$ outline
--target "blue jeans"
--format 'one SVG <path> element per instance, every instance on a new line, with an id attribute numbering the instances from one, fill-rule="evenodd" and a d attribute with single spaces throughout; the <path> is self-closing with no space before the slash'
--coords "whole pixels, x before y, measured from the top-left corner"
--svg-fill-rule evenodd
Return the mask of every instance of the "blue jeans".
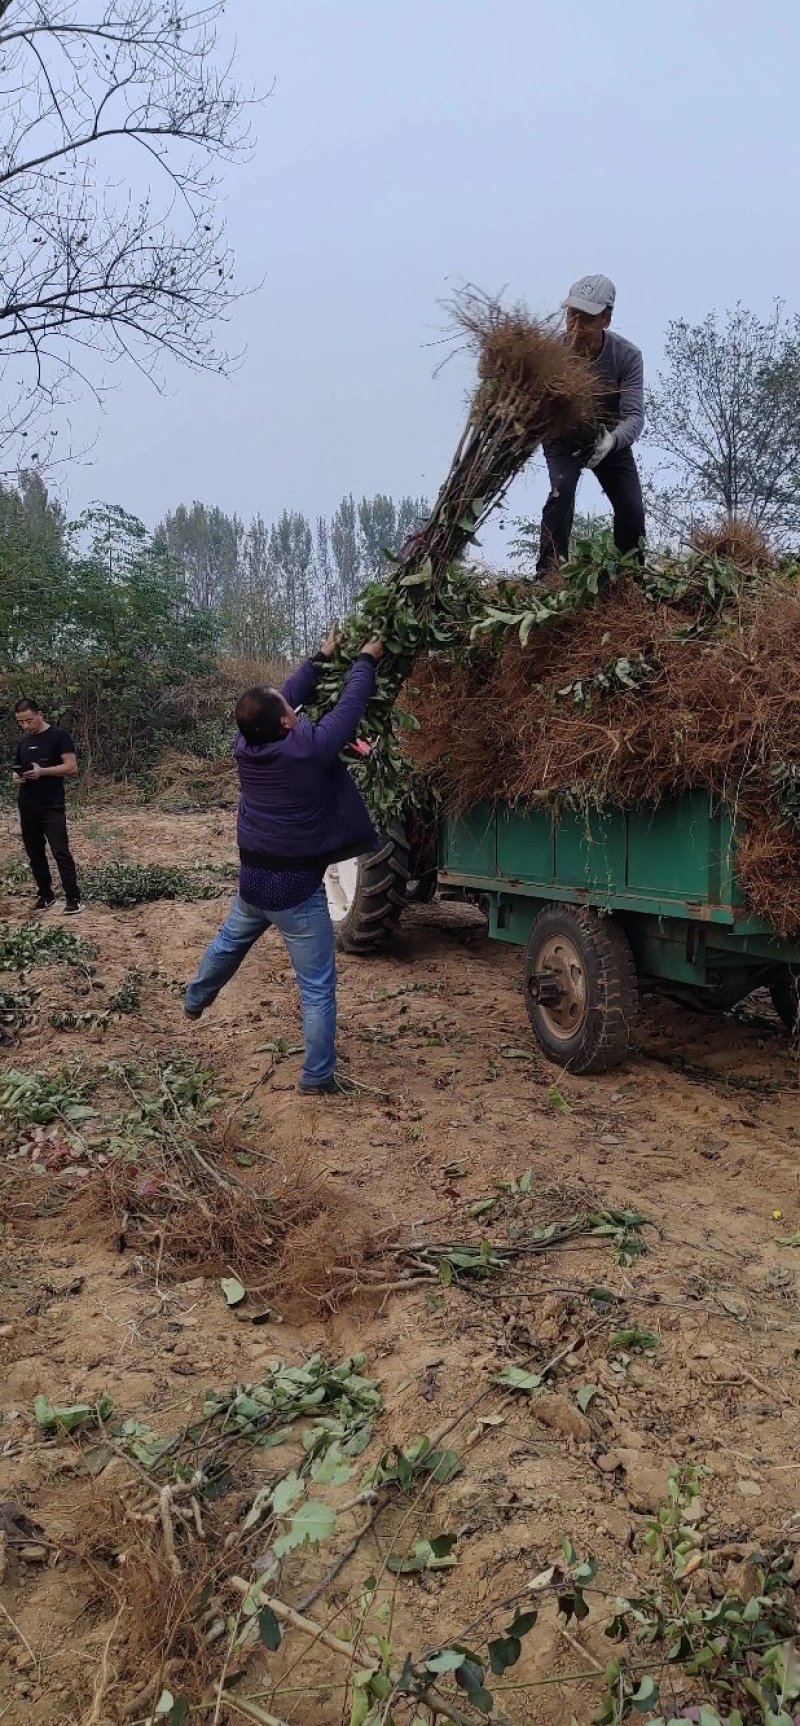
<path id="1" fill-rule="evenodd" d="M 246 903 L 238 894 L 226 921 L 205 952 L 195 979 L 188 986 L 185 999 L 187 1008 L 203 1010 L 213 1002 L 218 993 L 233 976 L 255 942 L 273 923 L 283 937 L 300 988 L 305 1046 L 305 1060 L 300 1082 L 305 1085 L 319 1085 L 331 1077 L 335 1069 L 336 999 L 336 976 L 334 935 L 324 886 L 320 886 L 304 903 L 290 909 L 267 911 Z"/>

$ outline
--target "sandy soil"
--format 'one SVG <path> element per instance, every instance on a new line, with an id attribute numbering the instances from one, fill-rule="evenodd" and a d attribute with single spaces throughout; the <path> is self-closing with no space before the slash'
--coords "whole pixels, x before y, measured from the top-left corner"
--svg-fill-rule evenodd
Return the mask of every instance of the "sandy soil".
<path id="1" fill-rule="evenodd" d="M 38 1392 L 64 1403 L 112 1395 L 119 1417 L 139 1416 L 167 1435 L 190 1419 L 208 1389 L 258 1379 L 275 1355 L 297 1364 L 318 1348 L 333 1358 L 362 1349 L 386 1403 L 366 1461 L 419 1433 L 448 1434 L 465 1465 L 459 1477 L 378 1524 L 313 1608 L 340 1635 L 357 1622 L 363 1578 L 380 1574 L 396 1663 L 453 1639 L 558 1557 L 563 1536 L 599 1559 L 605 1588 L 632 1592 L 650 1567 L 642 1535 L 665 1494 L 669 1467 L 690 1458 L 704 1469 L 699 1517 L 711 1570 L 725 1583 L 752 1545 L 797 1538 L 799 1330 L 795 1253 L 778 1240 L 800 1230 L 798 1064 L 766 1003 L 754 1000 L 749 1020 L 700 1017 L 658 1000 L 644 1010 L 638 1053 L 621 1073 L 585 1081 L 557 1074 L 533 1048 L 520 992 L 520 954 L 489 942 L 470 908 L 436 905 L 410 912 L 390 958 L 341 961 L 341 1045 L 348 1071 L 367 1087 L 353 1102 L 301 1101 L 295 1090 L 299 1056 L 259 1052 L 266 1041 L 297 1045 L 300 1018 L 282 945 L 269 936 L 199 1026 L 183 1019 L 179 990 L 220 918 L 225 901 L 150 905 L 124 912 L 89 906 L 79 929 L 100 954 L 75 1010 L 102 1006 L 133 964 L 144 974 L 142 1012 L 104 1033 L 53 1030 L 47 1012 L 75 997 L 76 979 L 62 970 L 37 971 L 40 1020 L 3 1059 L 25 1069 L 79 1061 L 89 1073 L 116 1055 L 193 1054 L 214 1071 L 222 1119 L 233 1115 L 259 1178 L 285 1191 L 298 1171 L 335 1189 L 345 1215 L 392 1239 L 509 1241 L 510 1234 L 600 1206 L 636 1205 L 649 1220 L 646 1254 L 622 1266 L 607 1243 L 578 1239 L 522 1260 L 485 1284 L 393 1288 L 294 1318 L 303 1262 L 274 1321 L 253 1327 L 227 1308 L 216 1277 L 154 1280 L 152 1264 L 120 1248 L 113 1226 L 78 1214 L 86 1179 L 35 1177 L 8 1135 L 0 1162 L 3 1375 L 0 1390 L 0 1500 L 18 1504 L 43 1527 L 47 1561 L 26 1563 L 9 1547 L 0 1597 L 0 1658 L 6 1674 L 0 1716 L 10 1726 L 122 1721 L 133 1694 L 113 1637 L 116 1602 L 74 1550 L 102 1483 L 86 1475 L 82 1440 L 44 1440 L 31 1410 Z M 610 1658 L 602 1609 L 565 1637 L 549 1600 L 517 1666 L 496 1684 L 497 1705 L 513 1723 L 589 1722 L 602 1687 L 593 1672 Z M 77 858 L 191 863 L 234 859 L 231 815 L 172 815 L 101 807 L 73 825 Z M 348 1721 L 342 1660 L 293 1634 L 280 1657 L 253 1654 L 239 1692 L 298 1726 Z M 367 1512 L 345 1509 L 330 1544 L 286 1559 L 281 1598 L 299 1602 L 357 1532 Z M 457 1533 L 455 1569 L 394 1578 L 382 1569 L 391 1543 L 404 1552 L 420 1534 Z M 564 1354 L 540 1396 L 508 1396 L 491 1378 L 512 1361 L 540 1366 Z M 620 1323 L 657 1332 L 659 1348 L 617 1365 L 609 1334 Z M 467 1215 L 472 1203 L 531 1169 L 531 1194 L 509 1199 L 481 1225 Z M 596 1284 L 620 1297 L 610 1322 L 585 1297 Z M 226 1702 L 188 1717 L 232 1722 L 244 1717 Z M 122 1461 L 110 1487 L 124 1501 L 137 1477 Z M 584 1416 L 575 1395 L 587 1382 L 599 1388 Z M 16 856 L 14 825 L 6 819 L 1 849 Z M 0 916 L 22 917 L 23 900 L 0 901 Z"/>

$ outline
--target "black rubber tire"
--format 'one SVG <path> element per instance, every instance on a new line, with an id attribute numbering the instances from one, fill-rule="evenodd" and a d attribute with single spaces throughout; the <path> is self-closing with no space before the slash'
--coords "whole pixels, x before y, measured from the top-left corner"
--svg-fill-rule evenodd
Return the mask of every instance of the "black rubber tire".
<path id="1" fill-rule="evenodd" d="M 425 873 L 418 878 L 409 880 L 406 892 L 406 902 L 410 904 L 426 904 L 432 902 L 436 895 L 438 888 L 438 875 L 436 870 L 432 870 Z"/>
<path id="2" fill-rule="evenodd" d="M 632 949 L 625 933 L 611 916 L 602 917 L 590 909 L 556 905 L 542 911 L 533 925 L 526 953 L 524 992 L 527 1011 L 537 1042 L 550 1059 L 577 1075 L 605 1072 L 619 1065 L 628 1053 L 631 1031 L 638 1012 L 638 987 Z M 582 1021 L 573 1036 L 559 1036 L 553 1033 L 542 1008 L 532 996 L 531 989 L 545 945 L 559 935 L 567 938 L 577 949 L 583 965 L 586 991 L 586 1007 Z"/>
<path id="3" fill-rule="evenodd" d="M 344 952 L 363 955 L 379 951 L 387 945 L 395 932 L 406 901 L 406 886 L 409 876 L 409 852 L 405 829 L 396 822 L 382 839 L 380 849 L 359 858 L 357 886 L 351 907 L 344 918 L 335 926 L 337 946 Z"/>
<path id="4" fill-rule="evenodd" d="M 774 976 L 769 986 L 772 1002 L 776 1012 L 787 1030 L 794 1036 L 800 1034 L 800 970 L 788 965 Z"/>

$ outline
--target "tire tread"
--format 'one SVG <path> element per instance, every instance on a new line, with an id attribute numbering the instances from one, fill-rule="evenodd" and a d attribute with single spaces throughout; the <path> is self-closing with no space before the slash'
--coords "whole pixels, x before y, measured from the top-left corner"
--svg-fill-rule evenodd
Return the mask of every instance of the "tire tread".
<path id="1" fill-rule="evenodd" d="M 336 927 L 336 943 L 342 951 L 361 955 L 381 950 L 389 943 L 396 930 L 406 899 L 406 883 L 409 878 L 409 856 L 407 839 L 402 825 L 394 823 L 377 851 L 359 859 L 357 887 L 350 910 Z"/>

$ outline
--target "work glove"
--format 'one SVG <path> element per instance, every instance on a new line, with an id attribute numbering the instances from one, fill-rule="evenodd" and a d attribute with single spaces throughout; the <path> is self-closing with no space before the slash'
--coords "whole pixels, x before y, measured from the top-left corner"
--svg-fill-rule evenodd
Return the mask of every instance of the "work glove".
<path id="1" fill-rule="evenodd" d="M 601 426 L 592 450 L 586 462 L 586 466 L 590 469 L 595 469 L 613 451 L 616 446 L 615 434 L 608 430 L 605 426 Z"/>

